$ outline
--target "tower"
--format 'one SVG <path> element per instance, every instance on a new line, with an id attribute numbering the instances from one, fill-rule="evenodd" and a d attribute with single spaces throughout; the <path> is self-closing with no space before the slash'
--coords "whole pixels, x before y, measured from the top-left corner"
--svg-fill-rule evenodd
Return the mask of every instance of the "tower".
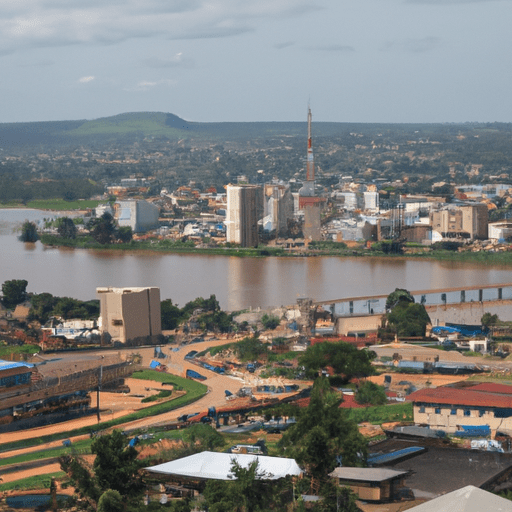
<path id="1" fill-rule="evenodd" d="M 257 247 L 259 242 L 258 235 L 258 221 L 261 213 L 263 202 L 261 187 L 253 185 L 238 185 L 227 185 L 226 237 L 228 242 L 239 244 L 243 247 Z"/>
<path id="2" fill-rule="evenodd" d="M 306 180 L 299 192 L 299 209 L 304 210 L 304 224 L 303 231 L 305 239 L 311 241 L 317 241 L 321 240 L 321 229 L 320 214 L 322 205 L 326 199 L 315 195 L 315 173 L 314 158 L 312 146 L 312 134 L 311 130 L 312 116 L 310 107 L 308 107 L 308 136 L 307 147 L 306 170 Z"/>

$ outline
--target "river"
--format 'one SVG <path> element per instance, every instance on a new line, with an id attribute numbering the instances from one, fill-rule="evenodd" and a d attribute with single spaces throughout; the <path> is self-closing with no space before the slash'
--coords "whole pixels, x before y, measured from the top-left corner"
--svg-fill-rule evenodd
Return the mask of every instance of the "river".
<path id="1" fill-rule="evenodd" d="M 199 296 L 206 297 L 215 294 L 223 309 L 230 311 L 242 309 L 294 304 L 298 297 L 306 296 L 319 300 L 328 300 L 346 297 L 389 293 L 398 287 L 413 290 L 503 283 L 512 281 L 511 268 L 480 266 L 467 263 L 387 258 L 341 258 L 337 257 L 285 258 L 244 258 L 219 256 L 171 254 L 117 251 L 97 251 L 61 248 L 45 248 L 41 243 L 27 244 L 20 242 L 14 230 L 26 220 L 37 221 L 55 214 L 33 210 L 1 209 L 0 214 L 0 283 L 13 279 L 26 279 L 28 283 L 27 291 L 35 293 L 48 292 L 54 295 L 71 297 L 83 300 L 96 299 L 96 287 L 159 286 L 162 299 L 171 298 L 179 307 Z"/>

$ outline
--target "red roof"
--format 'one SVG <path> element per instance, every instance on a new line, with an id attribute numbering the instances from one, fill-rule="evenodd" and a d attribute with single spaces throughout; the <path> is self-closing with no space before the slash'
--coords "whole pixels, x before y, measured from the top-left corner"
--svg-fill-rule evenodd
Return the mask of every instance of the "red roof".
<path id="1" fill-rule="evenodd" d="M 485 407 L 512 408 L 512 395 L 508 396 L 479 391 L 473 391 L 473 388 L 467 388 L 463 389 L 444 387 L 440 387 L 432 389 L 424 389 L 416 391 L 408 396 L 407 400 L 416 403 L 447 404 L 452 405 Z"/>
<path id="2" fill-rule="evenodd" d="M 508 385 L 492 383 L 482 383 L 477 385 L 470 388 L 471 390 L 491 393 L 502 394 L 507 394 L 512 395 L 512 386 Z"/>

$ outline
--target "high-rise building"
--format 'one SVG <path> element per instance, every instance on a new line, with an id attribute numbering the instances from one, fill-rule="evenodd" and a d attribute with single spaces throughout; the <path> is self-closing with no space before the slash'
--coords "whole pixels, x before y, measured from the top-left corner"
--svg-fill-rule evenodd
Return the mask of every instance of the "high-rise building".
<path id="1" fill-rule="evenodd" d="M 278 236 L 282 236 L 286 233 L 288 226 L 288 220 L 293 218 L 294 208 L 294 199 L 288 184 L 280 183 L 271 183 L 264 186 L 264 208 L 263 229 L 266 231 L 276 231 Z"/>
<path id="2" fill-rule="evenodd" d="M 144 232 L 151 229 L 155 229 L 159 227 L 159 215 L 160 209 L 148 201 L 140 200 L 121 200 L 114 203 L 114 217 L 120 227 L 130 226 L 134 233 Z"/>
<path id="3" fill-rule="evenodd" d="M 227 185 L 227 192 L 226 229 L 226 236 L 227 242 L 238 244 L 243 247 L 257 247 L 259 242 L 258 233 L 258 221 L 262 213 L 263 201 L 261 187 L 255 185 L 241 184 L 236 185 Z"/>

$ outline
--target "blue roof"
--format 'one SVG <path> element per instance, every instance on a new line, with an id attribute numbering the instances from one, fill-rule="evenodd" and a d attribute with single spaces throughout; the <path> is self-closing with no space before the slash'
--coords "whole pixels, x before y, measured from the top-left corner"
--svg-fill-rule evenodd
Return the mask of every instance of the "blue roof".
<path id="1" fill-rule="evenodd" d="M 34 365 L 29 363 L 23 362 L 17 362 L 0 360 L 0 371 L 13 369 L 20 368 L 30 368 L 34 367 Z"/>
<path id="2" fill-rule="evenodd" d="M 373 454 L 368 456 L 367 461 L 369 465 L 378 464 L 388 463 L 397 459 L 416 453 L 421 453 L 427 450 L 423 447 L 413 446 L 407 448 L 384 454 Z"/>

